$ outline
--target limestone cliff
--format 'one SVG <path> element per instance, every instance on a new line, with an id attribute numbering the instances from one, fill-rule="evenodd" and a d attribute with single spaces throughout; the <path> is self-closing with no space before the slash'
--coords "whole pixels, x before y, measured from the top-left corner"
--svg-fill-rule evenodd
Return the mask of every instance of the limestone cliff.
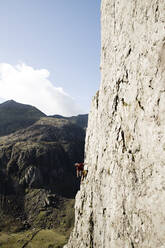
<path id="1" fill-rule="evenodd" d="M 86 142 L 86 159 L 88 174 L 86 178 L 81 184 L 81 188 L 76 197 L 75 213 L 76 217 L 74 230 L 66 247 L 71 248 L 77 247 L 82 248 L 88 247 L 107 248 L 165 248 L 165 214 L 164 210 L 165 202 L 165 0 L 102 0 L 101 10 L 102 38 L 101 72 L 102 80 L 99 92 L 94 97 L 88 123 Z"/>

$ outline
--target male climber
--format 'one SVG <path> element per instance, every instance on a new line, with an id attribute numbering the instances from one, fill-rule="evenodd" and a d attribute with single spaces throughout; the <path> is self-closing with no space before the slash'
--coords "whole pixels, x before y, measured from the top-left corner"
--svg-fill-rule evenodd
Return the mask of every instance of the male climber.
<path id="1" fill-rule="evenodd" d="M 76 171 L 77 177 L 82 176 L 82 173 L 84 169 L 84 163 L 75 163 L 74 166 L 76 167 Z"/>
<path id="2" fill-rule="evenodd" d="M 81 179 L 83 179 L 87 176 L 88 170 L 84 170 L 84 165 L 86 164 L 82 163 L 75 163 L 74 165 L 76 168 L 76 173 L 78 178 L 79 176 L 83 178 Z"/>

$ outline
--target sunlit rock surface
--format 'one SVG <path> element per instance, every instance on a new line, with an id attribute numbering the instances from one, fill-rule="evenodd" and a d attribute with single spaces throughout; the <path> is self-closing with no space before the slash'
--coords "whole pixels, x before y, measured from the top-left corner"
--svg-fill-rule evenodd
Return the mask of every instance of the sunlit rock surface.
<path id="1" fill-rule="evenodd" d="M 102 0 L 101 10 L 102 38 L 101 72 L 102 80 L 100 88 L 93 100 L 88 124 L 86 140 L 86 159 L 88 175 L 81 185 L 81 189 L 77 194 L 75 207 L 76 217 L 74 229 L 66 248 L 83 248 L 87 247 L 108 248 L 165 248 L 165 242 L 165 117 L 165 0 L 147 0 L 143 1 L 129 0 Z"/>

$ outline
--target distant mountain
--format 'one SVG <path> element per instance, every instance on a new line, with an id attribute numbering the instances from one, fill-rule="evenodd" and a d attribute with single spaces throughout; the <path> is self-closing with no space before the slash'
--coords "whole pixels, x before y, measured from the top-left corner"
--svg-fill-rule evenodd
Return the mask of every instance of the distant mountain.
<path id="1" fill-rule="evenodd" d="M 19 128 L 24 128 L 29 126 L 38 120 L 42 117 L 46 116 L 45 114 L 40 111 L 36 108 L 32 106 L 18 103 L 12 100 L 10 100 L 0 104 L 0 136 L 6 135 L 11 133 L 15 131 L 21 129 Z"/>
<path id="2" fill-rule="evenodd" d="M 70 117 L 66 117 L 59 115 L 54 115 L 50 117 L 61 119 L 65 119 L 69 120 L 73 123 L 78 125 L 79 126 L 83 128 L 86 128 L 87 127 L 88 119 L 88 114 L 83 114 L 79 115 Z"/>

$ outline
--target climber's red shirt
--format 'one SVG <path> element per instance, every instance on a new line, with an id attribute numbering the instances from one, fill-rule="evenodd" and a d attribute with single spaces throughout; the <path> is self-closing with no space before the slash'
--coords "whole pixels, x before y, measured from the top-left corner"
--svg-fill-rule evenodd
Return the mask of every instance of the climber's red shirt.
<path id="1" fill-rule="evenodd" d="M 75 166 L 77 170 L 82 171 L 83 171 L 84 167 L 84 163 L 76 163 Z"/>

